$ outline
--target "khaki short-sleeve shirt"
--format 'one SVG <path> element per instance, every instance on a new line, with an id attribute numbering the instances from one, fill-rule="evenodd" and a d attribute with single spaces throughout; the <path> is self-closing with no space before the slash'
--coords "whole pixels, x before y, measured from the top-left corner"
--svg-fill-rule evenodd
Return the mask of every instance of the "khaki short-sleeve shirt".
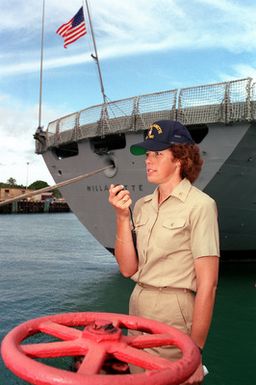
<path id="1" fill-rule="evenodd" d="M 137 245 L 139 260 L 139 264 L 138 271 L 131 277 L 134 281 L 139 282 L 157 287 L 164 287 L 185 288 L 196 292 L 196 281 L 194 265 L 194 259 L 205 256 L 219 256 L 219 237 L 216 202 L 206 194 L 195 187 L 185 178 L 176 187 L 168 198 L 159 205 L 158 202 L 158 189 L 155 190 L 153 194 L 144 197 L 137 201 L 134 209 L 134 219 L 137 237 Z"/>

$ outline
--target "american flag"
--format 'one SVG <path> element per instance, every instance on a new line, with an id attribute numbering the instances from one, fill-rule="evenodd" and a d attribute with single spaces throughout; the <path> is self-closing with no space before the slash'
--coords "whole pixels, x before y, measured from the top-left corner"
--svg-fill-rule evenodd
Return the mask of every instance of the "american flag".
<path id="1" fill-rule="evenodd" d="M 67 44 L 68 45 L 74 42 L 82 36 L 86 34 L 87 33 L 85 23 L 83 10 L 82 6 L 79 10 L 71 20 L 64 24 L 59 27 L 56 32 L 58 34 L 64 38 L 64 48 L 67 48 Z"/>

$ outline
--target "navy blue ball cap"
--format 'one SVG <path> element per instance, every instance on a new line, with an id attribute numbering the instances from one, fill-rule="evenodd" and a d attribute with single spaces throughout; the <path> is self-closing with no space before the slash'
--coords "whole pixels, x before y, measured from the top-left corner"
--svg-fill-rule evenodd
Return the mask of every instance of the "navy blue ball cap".
<path id="1" fill-rule="evenodd" d="M 177 144 L 195 144 L 187 128 L 178 121 L 164 120 L 160 120 L 155 122 L 150 126 L 146 137 L 144 141 L 133 145 L 130 148 L 130 152 L 134 155 L 142 155 L 149 151 L 161 151 L 171 147 L 172 145 Z"/>

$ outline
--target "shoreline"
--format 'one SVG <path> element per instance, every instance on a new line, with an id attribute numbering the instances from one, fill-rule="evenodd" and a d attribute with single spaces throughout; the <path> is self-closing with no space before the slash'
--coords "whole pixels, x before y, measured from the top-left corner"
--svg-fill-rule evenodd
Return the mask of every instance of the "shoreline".
<path id="1" fill-rule="evenodd" d="M 46 201 L 18 201 L 11 203 L 7 204 L 4 206 L 0 207 L 0 214 L 23 214 L 44 213 L 54 213 L 69 212 L 71 211 L 67 203 L 65 202 L 61 202 L 45 200 Z"/>

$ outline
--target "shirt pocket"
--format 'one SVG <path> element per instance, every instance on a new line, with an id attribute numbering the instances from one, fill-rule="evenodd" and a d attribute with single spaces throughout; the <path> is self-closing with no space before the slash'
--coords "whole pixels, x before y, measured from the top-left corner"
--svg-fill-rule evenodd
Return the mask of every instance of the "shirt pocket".
<path id="1" fill-rule="evenodd" d="M 149 218 L 145 216 L 142 216 L 137 220 L 135 224 L 135 228 L 137 243 L 137 247 L 140 248 L 145 244 L 147 235 L 148 233 L 148 222 Z"/>
<path id="2" fill-rule="evenodd" d="M 136 219 L 135 226 L 136 232 L 138 232 L 142 230 L 143 230 L 143 229 L 148 221 L 148 217 L 144 216 L 141 216 L 137 221 Z"/>
<path id="3" fill-rule="evenodd" d="M 184 227 L 186 223 L 186 218 L 178 218 L 176 219 L 169 219 L 164 221 L 162 225 L 163 227 L 168 229 L 170 230 L 174 230 L 182 228 L 184 228 Z"/>
<path id="4" fill-rule="evenodd" d="M 187 222 L 185 217 L 180 217 L 174 219 L 170 218 L 164 220 L 158 233 L 157 240 L 158 247 L 173 252 L 180 248 L 188 238 L 187 226 L 186 224 Z"/>

